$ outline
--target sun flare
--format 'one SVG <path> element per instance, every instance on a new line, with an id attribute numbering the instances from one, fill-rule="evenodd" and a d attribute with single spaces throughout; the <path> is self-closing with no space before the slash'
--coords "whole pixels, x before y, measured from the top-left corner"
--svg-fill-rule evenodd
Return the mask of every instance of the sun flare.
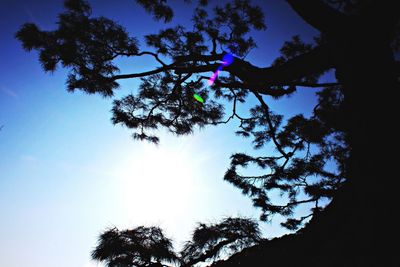
<path id="1" fill-rule="evenodd" d="M 140 222 L 153 223 L 163 223 L 164 220 L 169 220 L 183 216 L 193 200 L 194 179 L 194 175 L 196 167 L 196 160 L 193 160 L 193 152 L 183 145 L 174 147 L 168 146 L 166 147 L 149 144 L 143 144 L 141 153 L 135 153 L 135 156 L 121 166 L 119 171 L 120 175 L 119 179 L 121 187 L 121 194 L 122 200 L 125 206 L 124 209 L 128 212 L 131 223 L 136 224 Z"/>

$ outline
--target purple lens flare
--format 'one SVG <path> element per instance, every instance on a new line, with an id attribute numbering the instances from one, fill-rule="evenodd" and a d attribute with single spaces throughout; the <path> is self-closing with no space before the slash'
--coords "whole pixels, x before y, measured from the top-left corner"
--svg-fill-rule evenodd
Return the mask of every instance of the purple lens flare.
<path id="1" fill-rule="evenodd" d="M 222 69 L 221 65 L 216 71 L 217 72 L 214 72 L 208 81 L 208 84 L 211 86 L 214 82 L 218 76 L 219 73 Z"/>
<path id="2" fill-rule="evenodd" d="M 208 83 L 211 87 L 215 81 L 223 67 L 229 66 L 233 62 L 234 58 L 234 57 L 232 54 L 228 53 L 224 55 L 222 59 L 222 63 L 221 64 L 213 74 L 208 81 Z"/>
<path id="3" fill-rule="evenodd" d="M 233 55 L 229 53 L 228 53 L 224 55 L 222 59 L 222 66 L 229 66 L 231 63 L 232 65 L 232 63 L 234 59 Z"/>

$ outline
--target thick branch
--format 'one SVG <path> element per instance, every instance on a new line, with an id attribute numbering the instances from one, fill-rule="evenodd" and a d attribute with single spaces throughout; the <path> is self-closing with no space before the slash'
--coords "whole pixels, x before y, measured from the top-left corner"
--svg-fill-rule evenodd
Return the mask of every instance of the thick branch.
<path id="1" fill-rule="evenodd" d="M 164 67 L 168 65 L 164 63 L 158 56 L 158 54 L 151 52 L 147 51 L 144 51 L 136 54 L 135 55 L 135 56 L 148 55 L 149 55 L 153 56 L 156 60 L 157 61 L 163 66 L 164 66 Z"/>
<path id="2" fill-rule="evenodd" d="M 328 48 L 325 46 L 320 46 L 307 53 L 296 57 L 280 65 L 266 68 L 260 68 L 253 65 L 246 61 L 236 58 L 234 60 L 232 64 L 222 69 L 237 77 L 245 83 L 258 84 L 264 84 L 268 86 L 287 84 L 295 81 L 309 75 L 322 72 L 333 67 Z M 174 68 L 176 73 L 194 73 L 214 71 L 219 67 L 219 64 L 209 64 L 211 65 L 206 65 L 187 67 L 180 67 Z"/>
<path id="3" fill-rule="evenodd" d="M 273 85 L 281 85 L 289 82 L 293 82 L 299 80 L 304 77 L 313 74 L 320 73 L 333 67 L 333 62 L 330 56 L 328 47 L 324 46 L 320 46 L 307 53 L 298 56 L 280 65 L 262 69 L 254 74 L 253 76 L 258 75 L 257 80 Z"/>
<path id="4" fill-rule="evenodd" d="M 179 56 L 175 57 L 175 60 L 180 62 L 195 61 L 209 61 L 222 60 L 224 54 L 203 55 L 198 54 L 196 55 L 191 55 Z"/>
<path id="5" fill-rule="evenodd" d="M 186 63 L 192 61 L 205 61 L 205 62 L 218 60 L 222 59 L 223 54 L 211 55 L 192 55 L 180 56 L 176 57 L 174 62 L 168 65 L 163 62 L 159 59 L 157 54 L 150 52 L 145 51 L 136 55 L 152 55 L 157 61 L 163 65 L 162 67 L 149 71 L 138 73 L 127 74 L 115 75 L 110 78 L 113 80 L 135 78 L 142 77 L 159 73 L 164 71 L 171 70 L 175 70 L 176 74 L 185 73 L 191 73 L 212 71 L 216 70 L 220 64 L 212 64 L 200 66 L 190 67 L 187 66 L 183 67 L 179 66 L 179 64 Z"/>
<path id="6" fill-rule="evenodd" d="M 258 85 L 250 89 L 257 89 L 258 93 L 272 95 L 278 92 L 272 91 L 267 86 L 288 85 L 310 86 L 312 87 L 317 85 L 295 82 L 306 76 L 322 72 L 333 67 L 328 48 L 325 46 L 320 46 L 307 53 L 296 57 L 280 65 L 264 68 L 257 67 L 244 60 L 235 58 L 232 64 L 221 69 L 226 71 L 242 80 L 244 84 Z M 221 65 L 216 63 L 212 64 L 192 66 L 182 66 L 182 64 L 192 61 L 202 61 L 207 62 L 212 61 L 221 60 L 222 54 L 217 55 L 192 55 L 176 57 L 176 61 L 171 64 L 146 72 L 129 74 L 116 75 L 111 78 L 112 80 L 122 79 L 142 77 L 159 73 L 165 71 L 174 70 L 176 74 L 190 73 L 213 72 Z"/>
<path id="7" fill-rule="evenodd" d="M 219 81 L 215 81 L 215 85 L 220 86 L 225 88 L 236 89 L 234 88 L 248 89 L 261 94 L 268 95 L 276 97 L 282 96 L 288 94 L 289 94 L 295 91 L 295 87 L 291 87 L 288 89 L 271 89 L 268 85 L 258 84 L 244 83 L 233 81 L 235 82 L 224 83 Z"/>
<path id="8" fill-rule="evenodd" d="M 235 241 L 236 240 L 228 239 L 223 241 L 222 241 L 216 245 L 216 246 L 204 253 L 200 256 L 196 258 L 191 260 L 187 263 L 182 266 L 187 267 L 188 267 L 192 266 L 197 263 L 204 261 L 216 255 L 217 252 L 223 247 Z"/>
<path id="9" fill-rule="evenodd" d="M 291 85 L 303 87 L 317 88 L 326 87 L 331 87 L 340 85 L 340 83 L 333 83 L 335 82 L 329 83 L 316 83 L 298 82 L 299 83 L 294 82 L 293 84 L 288 84 L 286 85 Z"/>
<path id="10" fill-rule="evenodd" d="M 312 202 L 314 202 L 318 200 L 318 198 L 311 198 L 309 199 L 296 201 L 290 202 L 285 205 L 272 205 L 275 207 L 283 208 L 287 208 L 294 205 L 302 204 Z"/>
<path id="11" fill-rule="evenodd" d="M 245 83 L 238 81 L 226 82 L 222 82 L 218 80 L 214 81 L 215 85 L 225 88 L 234 89 L 240 88 L 241 89 L 248 89 L 263 95 L 269 95 L 275 97 L 284 96 L 282 95 L 287 95 L 294 92 L 298 86 L 303 87 L 317 88 L 337 86 L 341 84 L 337 83 L 320 83 L 298 82 L 288 82 L 280 84 L 273 84 L 263 83 L 259 84 L 255 83 Z M 274 86 L 286 86 L 290 87 L 286 89 L 280 88 L 270 88 Z M 207 80 L 210 78 L 205 76 L 200 76 L 200 80 Z"/>
<path id="12" fill-rule="evenodd" d="M 168 66 L 161 67 L 150 71 L 138 73 L 128 74 L 115 75 L 111 77 L 112 80 L 125 79 L 133 78 L 137 78 L 151 75 L 159 73 L 171 69 L 171 65 L 166 65 Z"/>
<path id="13" fill-rule="evenodd" d="M 209 71 L 213 72 L 216 71 L 218 67 L 220 67 L 221 64 L 209 64 L 207 65 L 190 66 L 186 66 L 180 67 L 182 66 L 176 67 L 174 69 L 176 74 L 190 73 L 194 73 L 211 72 Z M 227 71 L 227 68 L 226 69 Z"/>
<path id="14" fill-rule="evenodd" d="M 320 0 L 309 0 L 305 1 L 293 0 L 287 0 L 287 1 L 294 11 L 307 23 L 321 32 L 329 34 L 337 32 L 341 30 L 347 23 L 348 17 L 342 13 L 332 8 L 328 5 L 324 3 Z"/>

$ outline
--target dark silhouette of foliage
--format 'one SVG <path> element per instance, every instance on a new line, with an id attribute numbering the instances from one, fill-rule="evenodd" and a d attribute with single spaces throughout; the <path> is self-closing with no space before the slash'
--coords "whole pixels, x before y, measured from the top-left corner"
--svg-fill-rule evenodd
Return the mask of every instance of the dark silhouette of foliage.
<path id="1" fill-rule="evenodd" d="M 97 247 L 92 251 L 92 259 L 105 263 L 108 267 L 119 266 L 166 266 L 163 262 L 173 262 L 177 263 L 181 266 L 192 266 L 198 263 L 213 259 L 217 259 L 222 252 L 227 255 L 255 244 L 261 241 L 261 235 L 257 223 L 253 220 L 245 218 L 234 218 L 228 217 L 218 223 L 212 224 L 199 223 L 192 235 L 192 240 L 186 242 L 180 253 L 174 253 L 171 240 L 165 237 L 161 229 L 157 227 L 146 227 L 142 226 L 129 230 L 125 230 L 121 231 L 116 228 L 112 228 L 107 230 L 100 235 Z"/>
<path id="2" fill-rule="evenodd" d="M 72 91 L 79 89 L 89 93 L 99 93 L 105 96 L 111 96 L 112 92 L 119 85 L 114 81 L 108 77 L 118 71 L 118 67 L 111 61 L 119 55 L 128 56 L 138 54 L 137 39 L 129 37 L 124 28 L 111 20 L 104 17 L 90 18 L 91 8 L 87 2 L 78 0 L 65 1 L 65 7 L 67 11 L 59 15 L 58 25 L 58 29 L 54 31 L 41 31 L 38 26 L 32 23 L 28 23 L 23 25 L 15 36 L 23 43 L 23 47 L 28 51 L 34 49 L 39 51 L 39 58 L 45 71 L 54 71 L 59 64 L 71 70 L 67 80 L 68 90 Z"/>
<path id="3" fill-rule="evenodd" d="M 209 259 L 215 259 L 223 252 L 230 254 L 255 244 L 261 240 L 261 236 L 260 231 L 256 222 L 250 219 L 242 218 L 231 218 L 229 217 L 216 224 L 209 224 L 199 223 L 192 235 L 192 240 L 187 242 L 180 254 L 181 256 L 182 266 L 192 266 L 200 262 L 203 262 Z"/>
<path id="4" fill-rule="evenodd" d="M 173 262 L 177 260 L 177 257 L 173 251 L 172 243 L 171 240 L 165 237 L 162 231 L 159 227 L 145 227 L 141 226 L 130 230 L 125 230 L 121 231 L 116 228 L 112 228 L 107 230 L 100 235 L 97 247 L 92 251 L 92 259 L 106 263 L 108 267 L 127 266 L 135 266 L 139 267 L 150 266 L 163 266 L 161 262 Z"/>
<path id="5" fill-rule="evenodd" d="M 263 212 L 261 216 L 261 220 L 268 220 L 268 215 L 279 214 L 289 217 L 288 221 L 281 224 L 294 231 L 306 219 L 310 217 L 312 213 L 317 212 L 322 208 L 317 204 L 321 199 L 333 197 L 335 191 L 342 185 L 345 175 L 345 165 L 347 154 L 347 147 L 342 133 L 333 129 L 318 113 L 325 112 L 322 106 L 317 106 L 314 110 L 314 116 L 308 119 L 301 115 L 297 115 L 289 119 L 285 126 L 281 127 L 282 116 L 276 115 L 270 111 L 260 96 L 259 99 L 262 104 L 251 109 L 252 119 L 242 121 L 243 132 L 252 137 L 255 149 L 263 148 L 268 142 L 273 142 L 281 156 L 253 157 L 242 153 L 238 153 L 231 156 L 231 166 L 223 178 L 242 190 L 242 192 L 252 198 L 255 206 L 260 207 Z M 338 87 L 322 90 L 319 96 L 320 102 L 324 103 L 328 101 L 330 106 L 340 103 L 341 94 Z M 312 209 L 310 214 L 297 219 L 291 217 L 296 206 L 305 203 L 315 203 L 315 208 Z M 255 165 L 262 169 L 268 172 L 258 176 L 241 175 L 237 172 L 238 167 L 246 167 L 251 164 Z M 276 189 L 287 196 L 287 203 L 283 205 L 273 204 L 267 192 Z M 338 165 L 336 172 L 325 170 L 326 162 L 333 159 Z M 310 177 L 319 177 L 311 182 L 308 178 Z"/>
<path id="6" fill-rule="evenodd" d="M 396 187 L 389 185 L 384 181 L 398 171 L 391 155 L 393 144 L 397 139 L 394 121 L 397 106 L 395 94 L 399 88 L 400 64 L 393 55 L 399 53 L 400 27 L 397 1 L 312 0 L 306 1 L 286 0 L 291 8 L 307 23 L 321 33 L 312 43 L 305 43 L 298 35 L 283 44 L 280 56 L 268 67 L 257 67 L 246 60 L 246 55 L 257 46 L 250 34 L 257 30 L 265 30 L 264 15 L 260 8 L 245 0 L 235 0 L 210 10 L 207 1 L 199 1 L 192 18 L 193 27 L 176 25 L 145 36 L 148 50 L 140 51 L 136 40 L 115 22 L 102 17 L 96 18 L 91 17 L 89 4 L 83 0 L 69 0 L 65 2 L 66 11 L 59 16 L 58 29 L 51 31 L 40 30 L 35 24 L 24 24 L 16 35 L 26 50 L 38 50 L 40 60 L 45 71 L 54 71 L 59 64 L 70 69 L 67 89 L 112 96 L 121 79 L 141 78 L 141 83 L 138 92 L 114 101 L 112 121 L 134 130 L 133 138 L 157 143 L 160 139 L 152 132 L 161 126 L 178 135 L 190 134 L 197 127 L 222 124 L 237 119 L 240 123 L 237 135 L 253 139 L 254 149 L 264 149 L 271 144 L 276 151 L 268 155 L 256 156 L 239 153 L 232 155 L 230 166 L 224 178 L 252 199 L 255 206 L 262 210 L 261 219 L 268 222 L 276 213 L 288 218 L 281 225 L 295 231 L 309 218 L 315 222 L 322 217 L 324 205 L 333 199 L 331 213 L 347 219 L 352 226 L 351 241 L 364 252 L 355 254 L 352 266 L 367 266 L 374 253 L 364 253 L 375 251 L 392 236 L 386 229 L 395 229 L 394 220 L 378 218 L 393 218 L 398 203 Z M 305 87 L 318 88 L 318 102 L 309 118 L 300 113 L 288 119 L 273 112 L 265 101 L 265 96 L 276 98 L 291 95 Z M 144 72 L 120 74 L 114 60 L 118 57 L 138 57 L 144 55 L 151 56 L 160 66 Z M 172 21 L 173 13 L 165 0 L 155 1 L 136 1 L 158 20 Z M 218 79 L 210 87 L 204 82 L 209 78 L 201 73 L 216 71 L 227 52 L 234 55 L 233 63 L 223 67 Z M 257 101 L 247 118 L 238 113 L 237 106 L 251 98 Z M 337 82 L 321 83 L 319 78 L 324 72 L 334 69 Z M 254 166 L 263 170 L 261 175 L 245 175 L 244 168 Z M 321 245 L 318 251 L 322 253 L 335 249 L 325 240 L 320 240 Z M 296 213 L 296 207 L 303 204 L 313 205 L 305 215 Z M 346 241 L 348 231 L 343 223 L 335 231 Z M 204 99 L 203 105 L 193 99 L 194 92 Z M 282 198 L 271 197 L 272 192 L 279 192 Z M 321 219 L 323 225 L 332 225 Z M 365 232 L 371 233 L 371 238 L 366 237 Z M 227 114 L 224 108 L 231 105 Z M 309 235 L 318 238 L 316 234 Z"/>
<path id="7" fill-rule="evenodd" d="M 155 19 L 158 20 L 164 19 L 164 22 L 170 22 L 173 16 L 173 11 L 169 6 L 164 3 L 167 1 L 161 0 L 137 0 L 137 4 L 138 2 L 147 12 L 152 13 Z"/>
<path id="8" fill-rule="evenodd" d="M 232 156 L 231 165 L 224 178 L 241 189 L 243 193 L 251 197 L 255 205 L 262 210 L 261 220 L 269 220 L 269 215 L 278 214 L 290 216 L 297 205 L 312 202 L 316 204 L 311 213 L 320 209 L 318 203 L 321 199 L 330 198 L 344 180 L 343 166 L 339 164 L 339 172 L 330 172 L 325 169 L 325 162 L 333 158 L 344 162 L 345 143 L 342 135 L 319 115 L 341 100 L 340 87 L 335 84 L 317 84 L 318 78 L 328 67 L 320 67 L 308 75 L 274 83 L 259 80 L 263 69 L 253 66 L 243 58 L 257 45 L 249 35 L 251 30 L 265 30 L 264 15 L 259 7 L 251 5 L 248 1 L 238 0 L 213 8 L 213 14 L 207 13 L 203 2 L 194 10 L 193 21 L 194 30 L 190 31 L 181 25 L 161 30 L 156 34 L 146 35 L 147 46 L 154 51 L 139 51 L 136 39 L 129 36 L 121 26 L 105 18 L 92 18 L 89 5 L 83 1 L 66 1 L 66 12 L 59 15 L 59 28 L 53 32 L 40 31 L 34 24 L 24 24 L 16 35 L 27 50 L 36 49 L 40 50 L 40 59 L 45 70 L 54 70 L 58 63 L 72 69 L 68 81 L 69 90 L 81 89 L 89 93 L 98 92 L 107 96 L 112 95 L 112 90 L 118 87 L 117 80 L 139 77 L 142 82 L 136 95 L 132 94 L 114 102 L 112 122 L 137 130 L 132 136 L 136 139 L 159 143 L 158 137 L 151 132 L 162 126 L 178 135 L 190 134 L 195 127 L 225 123 L 236 117 L 241 123 L 238 135 L 252 137 L 255 149 L 263 148 L 271 140 L 276 147 L 279 155 L 255 158 L 241 153 Z M 320 93 L 320 100 L 326 104 L 315 107 L 314 117 L 308 119 L 300 115 L 290 118 L 284 126 L 282 116 L 272 113 L 261 95 L 269 95 L 277 98 L 295 93 L 297 86 L 327 86 L 326 91 L 332 93 Z M 117 75 L 118 69 L 112 60 L 119 56 L 134 56 L 151 55 L 161 66 L 151 71 L 141 73 Z M 320 49 L 316 44 L 304 44 L 298 35 L 282 46 L 282 55 L 272 65 L 284 69 L 292 60 Z M 220 76 L 213 86 L 207 87 L 203 81 L 209 78 L 199 73 L 215 70 L 227 50 L 236 56 L 232 64 L 224 68 L 230 75 Z M 164 1 L 137 1 L 158 19 L 171 20 L 173 14 Z M 251 117 L 245 118 L 236 113 L 236 106 L 248 98 L 250 92 L 261 103 L 250 109 Z M 239 174 L 238 167 L 256 164 L 268 173 L 257 177 Z M 267 194 L 273 189 L 277 189 L 287 196 L 287 205 L 275 205 Z M 227 101 L 233 104 L 233 112 L 224 120 L 224 105 Z M 205 104 L 200 104 L 192 99 L 195 92 L 205 100 Z M 308 182 L 307 177 L 317 175 L 320 179 L 314 182 Z M 160 56 L 172 59 L 172 63 L 165 63 Z M 290 218 L 291 223 L 289 228 L 294 229 L 294 218 Z"/>

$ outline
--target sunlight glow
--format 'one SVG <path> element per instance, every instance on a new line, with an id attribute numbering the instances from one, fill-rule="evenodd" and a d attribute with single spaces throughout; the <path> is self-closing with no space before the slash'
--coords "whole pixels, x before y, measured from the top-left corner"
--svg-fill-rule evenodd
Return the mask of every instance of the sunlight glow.
<path id="1" fill-rule="evenodd" d="M 142 223 L 147 224 L 162 224 L 167 221 L 176 220 L 185 216 L 186 211 L 190 209 L 195 187 L 193 176 L 195 172 L 196 166 L 193 155 L 195 153 L 183 145 L 175 147 L 156 146 L 152 144 L 143 143 L 142 150 L 129 160 L 119 167 L 119 181 L 121 188 L 121 201 L 124 205 L 123 210 L 129 221 L 128 228 Z"/>

